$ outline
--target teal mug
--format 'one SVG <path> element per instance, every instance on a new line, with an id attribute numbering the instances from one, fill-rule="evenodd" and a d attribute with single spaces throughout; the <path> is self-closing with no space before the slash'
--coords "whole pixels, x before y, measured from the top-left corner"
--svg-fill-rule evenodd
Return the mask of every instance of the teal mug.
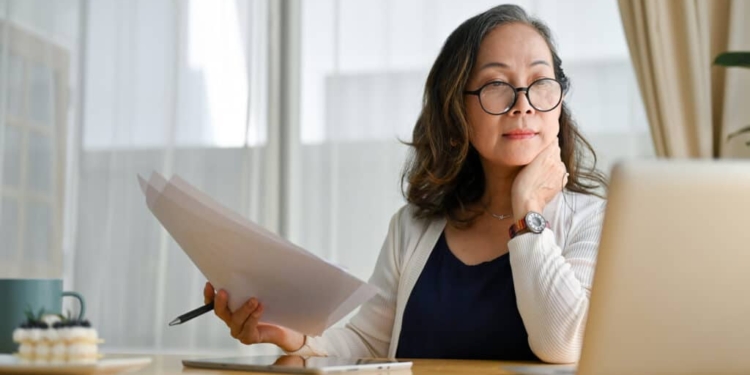
<path id="1" fill-rule="evenodd" d="M 27 320 L 25 311 L 32 311 L 35 315 L 44 309 L 45 314 L 60 314 L 62 307 L 62 297 L 69 296 L 77 298 L 80 304 L 80 311 L 79 318 L 83 318 L 85 311 L 85 303 L 83 298 L 80 294 L 73 292 L 62 292 L 62 279 L 0 279 L 0 353 L 14 353 L 17 349 L 17 344 L 13 342 L 12 335 L 14 330 Z"/>

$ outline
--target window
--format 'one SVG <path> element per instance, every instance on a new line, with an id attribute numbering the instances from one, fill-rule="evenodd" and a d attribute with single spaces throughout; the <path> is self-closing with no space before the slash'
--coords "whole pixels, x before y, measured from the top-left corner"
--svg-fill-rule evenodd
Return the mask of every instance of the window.
<path id="1" fill-rule="evenodd" d="M 2 166 L 0 193 L 2 200 L 2 223 L 0 230 L 3 245 L 0 249 L 0 274 L 4 277 L 60 277 L 62 273 L 62 213 L 64 198 L 65 167 L 68 75 L 68 51 L 49 40 L 31 31 L 6 20 L 0 23 L 0 40 L 8 42 L 0 56 L 0 71 L 5 82 L 0 100 L 3 126 L 0 138 L 4 150 L 0 155 Z"/>

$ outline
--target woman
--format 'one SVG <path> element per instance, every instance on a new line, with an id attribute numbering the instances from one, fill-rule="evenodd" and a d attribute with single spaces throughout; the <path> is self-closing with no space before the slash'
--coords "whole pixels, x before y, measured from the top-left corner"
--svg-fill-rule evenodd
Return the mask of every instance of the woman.
<path id="1" fill-rule="evenodd" d="M 227 294 L 207 284 L 204 292 L 206 303 L 215 299 L 215 312 L 230 327 L 232 336 L 244 343 L 274 343 L 290 354 L 360 357 L 455 358 L 522 360 L 539 359 L 547 362 L 571 363 L 579 358 L 605 201 L 595 193 L 606 185 L 600 173 L 583 163 L 594 152 L 580 135 L 562 98 L 569 85 L 547 27 L 516 6 L 502 5 L 467 20 L 449 36 L 427 79 L 422 111 L 413 132 L 413 157 L 404 175 L 408 205 L 395 214 L 370 282 L 383 291 L 364 305 L 345 327 L 329 329 L 320 337 L 308 337 L 284 327 L 260 323 L 264 306 L 253 298 L 232 314 L 227 308 Z"/>

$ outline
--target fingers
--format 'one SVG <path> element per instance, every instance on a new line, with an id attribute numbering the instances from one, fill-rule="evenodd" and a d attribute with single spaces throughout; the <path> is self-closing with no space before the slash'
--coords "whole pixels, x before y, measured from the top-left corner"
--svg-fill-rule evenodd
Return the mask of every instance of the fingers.
<path id="1" fill-rule="evenodd" d="M 567 185 L 567 167 L 562 160 L 561 151 L 558 142 L 551 142 L 541 151 L 529 165 L 525 166 L 517 176 L 512 187 L 512 202 L 514 215 L 522 215 L 529 211 L 537 211 L 544 208 L 561 190 Z"/>
<path id="2" fill-rule="evenodd" d="M 256 310 L 258 302 L 256 298 L 251 298 L 232 314 L 229 324 L 230 329 L 232 337 L 239 339 L 240 338 L 240 334 L 243 330 L 243 326 L 250 316 Z M 253 329 L 256 327 L 252 327 Z"/>
<path id="3" fill-rule="evenodd" d="M 207 304 L 213 301 L 215 296 L 215 292 L 213 287 L 211 283 L 210 282 L 206 282 L 204 289 L 204 304 Z"/>
<path id="4" fill-rule="evenodd" d="M 244 344 L 250 345 L 255 343 L 264 342 L 263 332 L 258 327 L 263 311 L 263 307 L 256 298 L 252 298 L 242 305 L 238 310 L 231 312 L 228 306 L 228 296 L 227 292 L 223 290 L 219 290 L 213 297 L 215 314 L 229 327 L 231 336 Z M 210 285 L 209 283 L 204 290 L 204 297 L 208 300 L 208 290 Z M 213 291 L 212 285 L 210 288 Z M 274 336 L 272 334 L 267 336 Z"/>
<path id="5" fill-rule="evenodd" d="M 548 156 L 557 155 L 559 159 L 561 154 L 561 150 L 559 144 L 556 139 L 550 143 L 541 151 L 539 155 Z"/>
<path id="6" fill-rule="evenodd" d="M 539 153 L 530 164 L 526 166 L 528 169 L 537 170 L 542 173 L 548 173 L 550 168 L 554 168 L 558 164 L 563 165 L 561 158 L 561 151 L 557 142 L 552 142 L 539 152 Z"/>
<path id="7" fill-rule="evenodd" d="M 560 154 L 560 145 L 557 141 L 557 139 L 553 140 L 555 141 L 550 142 L 550 144 L 541 152 L 547 152 Z"/>
<path id="8" fill-rule="evenodd" d="M 555 185 L 559 184 L 563 176 L 567 171 L 564 163 L 561 159 L 561 155 L 559 145 L 555 142 L 549 145 L 538 154 L 534 161 L 528 166 L 531 171 L 527 174 L 535 175 L 540 180 L 548 179 L 553 180 Z"/>
<path id="9" fill-rule="evenodd" d="M 540 154 L 547 158 L 557 161 L 561 161 L 561 150 L 558 143 L 557 142 L 553 142 L 543 150 Z"/>
<path id="10" fill-rule="evenodd" d="M 217 316 L 228 325 L 231 323 L 232 315 L 228 308 L 228 295 L 225 290 L 221 290 L 215 295 L 214 304 L 214 311 Z"/>
<path id="11" fill-rule="evenodd" d="M 244 322 L 240 332 L 237 338 L 240 342 L 247 345 L 264 342 L 267 342 L 258 327 L 258 325 L 264 309 L 262 304 L 256 302 L 254 309 Z"/>
<path id="12" fill-rule="evenodd" d="M 548 171 L 547 171 L 550 176 L 554 176 L 561 177 L 556 181 L 560 181 L 565 177 L 563 177 L 567 172 L 567 168 L 561 158 L 561 150 L 557 142 L 553 142 L 544 150 L 540 154 L 545 159 Z"/>
<path id="13" fill-rule="evenodd" d="M 567 184 L 569 174 L 564 163 L 559 161 L 554 162 L 550 168 L 549 175 L 550 176 L 547 180 L 547 187 L 552 190 L 559 191 L 561 187 L 560 186 L 561 183 L 563 189 Z"/>

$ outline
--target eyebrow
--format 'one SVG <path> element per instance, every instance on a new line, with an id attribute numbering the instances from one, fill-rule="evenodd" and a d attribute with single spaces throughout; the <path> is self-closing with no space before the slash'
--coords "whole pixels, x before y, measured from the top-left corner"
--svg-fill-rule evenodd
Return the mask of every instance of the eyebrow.
<path id="1" fill-rule="evenodd" d="M 483 69 L 494 67 L 507 69 L 510 67 L 506 64 L 501 62 L 490 62 L 488 63 L 483 65 L 479 70 L 480 71 L 485 70 Z M 550 66 L 548 62 L 544 60 L 536 60 L 529 65 L 531 67 L 538 65 L 543 65 Z"/>

